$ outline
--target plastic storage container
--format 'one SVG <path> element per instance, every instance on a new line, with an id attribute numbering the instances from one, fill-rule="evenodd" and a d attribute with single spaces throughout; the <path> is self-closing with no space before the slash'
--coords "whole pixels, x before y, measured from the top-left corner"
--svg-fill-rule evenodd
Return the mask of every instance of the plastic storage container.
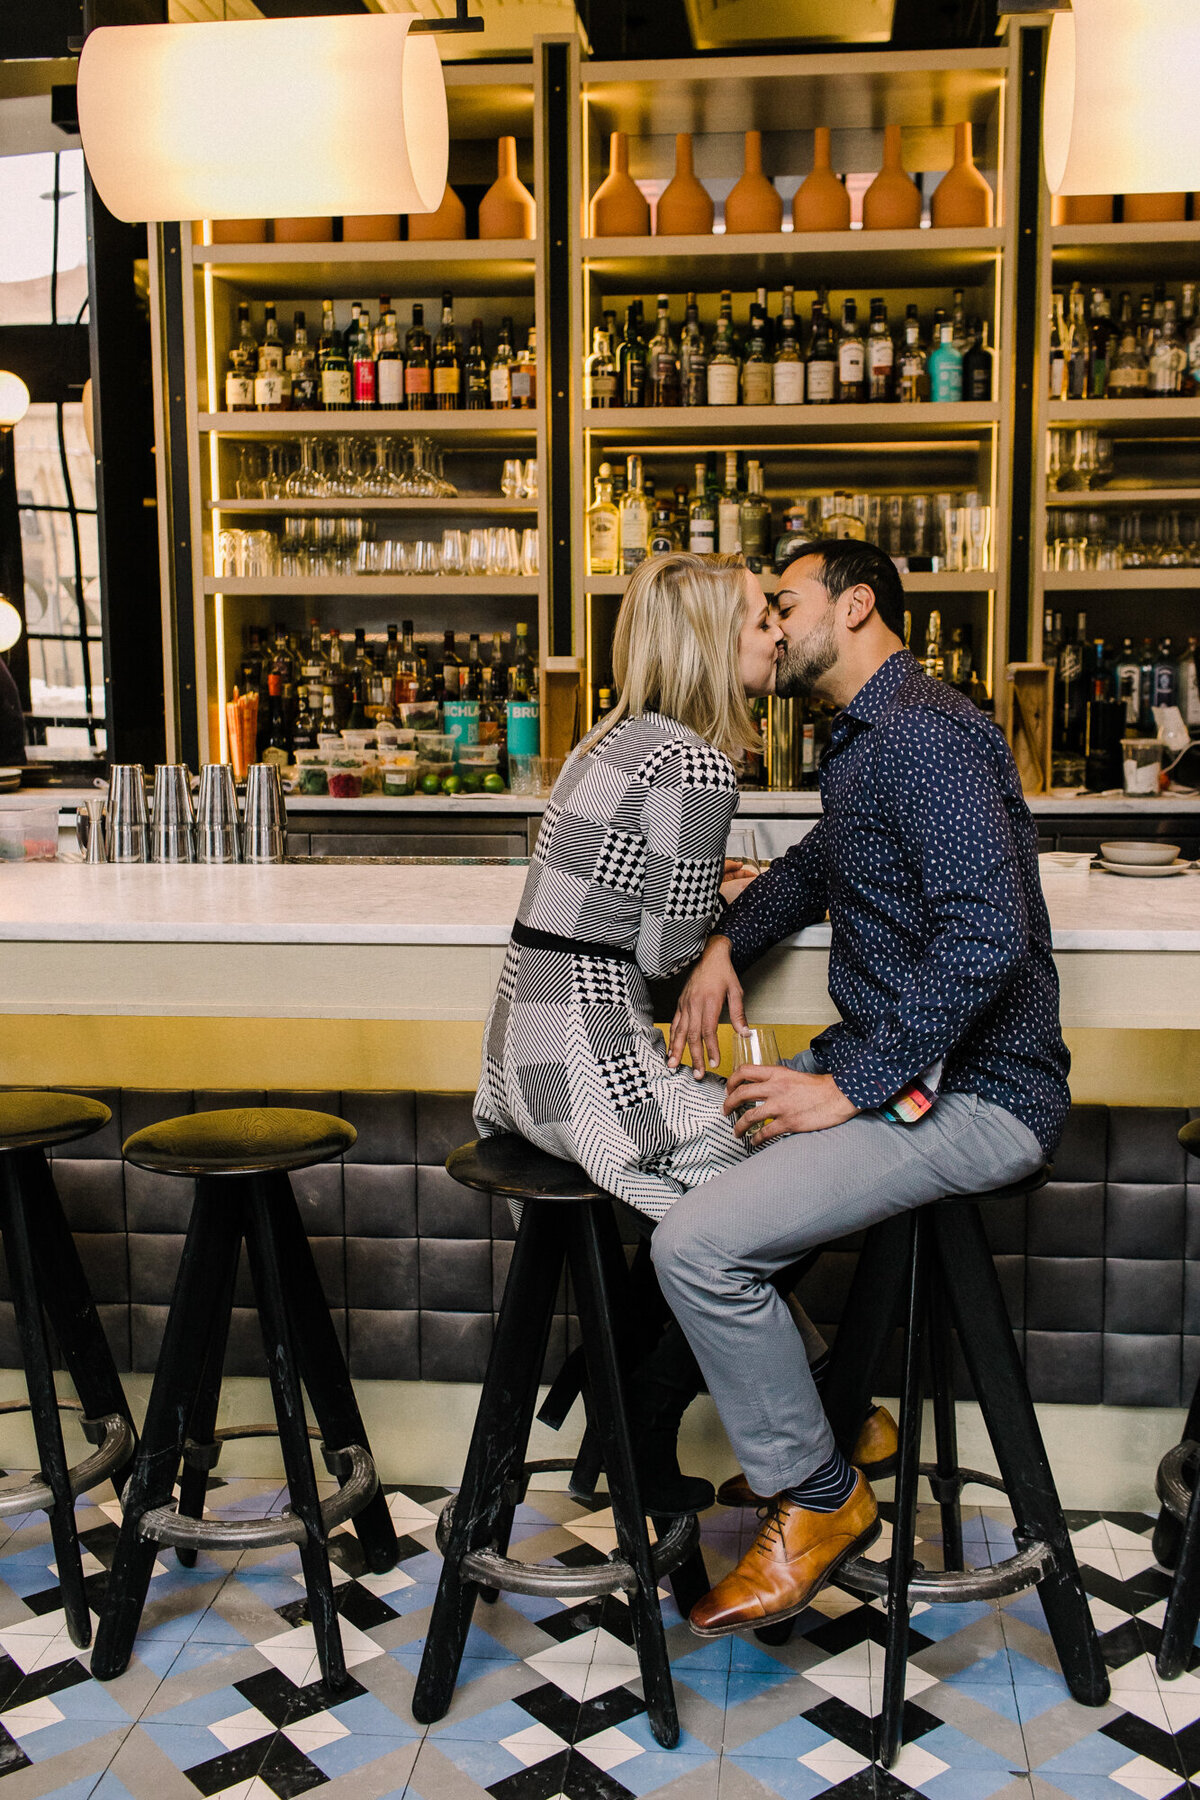
<path id="1" fill-rule="evenodd" d="M 1125 793 L 1129 795 L 1158 795 L 1160 784 L 1160 771 L 1163 747 L 1158 739 L 1144 738 L 1122 738 L 1122 756 Z"/>
<path id="2" fill-rule="evenodd" d="M 0 861 L 48 861 L 57 859 L 58 841 L 58 804 L 54 803 L 0 810 Z"/>
<path id="3" fill-rule="evenodd" d="M 412 794 L 417 787 L 419 763 L 416 751 L 402 751 L 385 756 L 379 763 L 383 794 L 387 797 L 398 797 Z"/>
<path id="4" fill-rule="evenodd" d="M 422 761 L 434 764 L 448 763 L 453 762 L 456 740 L 452 735 L 434 731 L 418 730 L 416 734 L 416 751 Z"/>
<path id="5" fill-rule="evenodd" d="M 295 792 L 302 795 L 323 796 L 328 794 L 328 770 L 325 759 L 325 752 L 319 749 L 301 749 L 295 752 L 296 773 Z"/>
<path id="6" fill-rule="evenodd" d="M 458 759 L 460 766 L 464 769 L 488 770 L 498 768 L 500 756 L 500 747 L 498 743 L 469 745 L 460 743 L 458 747 Z"/>
<path id="7" fill-rule="evenodd" d="M 364 788 L 365 766 L 361 763 L 351 761 L 348 759 L 328 768 L 328 789 L 329 797 L 335 799 L 360 799 Z"/>

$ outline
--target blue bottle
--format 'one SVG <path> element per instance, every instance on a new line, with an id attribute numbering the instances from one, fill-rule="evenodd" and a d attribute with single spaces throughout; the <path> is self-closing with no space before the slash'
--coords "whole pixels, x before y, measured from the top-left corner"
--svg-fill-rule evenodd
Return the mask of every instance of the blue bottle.
<path id="1" fill-rule="evenodd" d="M 935 327 L 937 340 L 928 357 L 928 371 L 930 383 L 930 397 L 933 402 L 948 402 L 961 401 L 963 397 L 963 356 L 952 340 L 953 325 L 943 319 Z"/>

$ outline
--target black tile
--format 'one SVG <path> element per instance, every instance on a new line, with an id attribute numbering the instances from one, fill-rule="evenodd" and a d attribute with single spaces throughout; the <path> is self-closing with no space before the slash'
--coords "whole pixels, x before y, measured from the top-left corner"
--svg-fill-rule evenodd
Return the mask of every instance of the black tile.
<path id="1" fill-rule="evenodd" d="M 577 1734 L 576 1729 L 581 1709 L 581 1703 L 551 1682 L 546 1682 L 516 1697 L 515 1703 L 539 1723 L 556 1732 L 568 1742 L 572 1742 Z"/>
<path id="2" fill-rule="evenodd" d="M 558 1642 L 566 1642 L 589 1631 L 602 1628 L 630 1647 L 634 1643 L 630 1607 L 610 1595 L 588 1599 L 539 1621 L 539 1629 Z"/>
<path id="3" fill-rule="evenodd" d="M 259 1778 L 282 1800 L 290 1800 L 328 1782 L 330 1778 L 303 1754 L 290 1740 L 281 1733 L 274 1738 L 258 1771 Z"/>
<path id="4" fill-rule="evenodd" d="M 1195 1777 L 1200 1771 L 1200 1721 L 1195 1721 L 1190 1725 L 1175 1733 L 1174 1741 L 1179 1765 L 1187 1777 Z"/>
<path id="5" fill-rule="evenodd" d="M 340 1616 L 362 1631 L 367 1632 L 398 1617 L 398 1613 L 381 1598 L 356 1582 L 349 1582 L 335 1589 L 335 1605 Z"/>
<path id="6" fill-rule="evenodd" d="M 1145 1646 L 1136 1620 L 1131 1619 L 1099 1637 L 1099 1643 L 1104 1662 L 1109 1669 L 1121 1669 L 1142 1654 Z"/>
<path id="7" fill-rule="evenodd" d="M 874 1756 L 874 1735 L 872 1722 L 856 1709 L 836 1698 L 831 1697 L 814 1708 L 805 1711 L 804 1717 L 830 1736 L 847 1745 L 869 1760 Z"/>
<path id="8" fill-rule="evenodd" d="M 553 1796 L 564 1790 L 569 1750 L 565 1750 L 499 1781 L 487 1790 L 497 1800 L 551 1800 Z"/>
<path id="9" fill-rule="evenodd" d="M 621 1725 L 646 1712 L 645 1701 L 627 1687 L 618 1686 L 581 1704 L 576 1731 L 571 1741 L 576 1742 L 588 1738 L 605 1729 Z"/>
<path id="10" fill-rule="evenodd" d="M 1146 1756 L 1165 1769 L 1184 1771 L 1181 1754 L 1175 1737 L 1131 1713 L 1123 1713 L 1100 1727 L 1102 1733 L 1136 1754 Z"/>
<path id="11" fill-rule="evenodd" d="M 321 1679 L 298 1688 L 273 1667 L 235 1683 L 238 1692 L 277 1727 L 293 1724 L 328 1708 L 331 1699 Z M 360 1697 L 367 1691 L 350 1675 L 346 1689 L 338 1689 L 337 1702 Z"/>
<path id="12" fill-rule="evenodd" d="M 78 1660 L 73 1659 L 24 1675 L 18 1665 L 6 1656 L 0 1655 L 0 1704 L 5 1710 L 64 1691 L 92 1679 L 87 1669 Z"/>
<path id="13" fill-rule="evenodd" d="M 32 1759 L 28 1757 L 19 1744 L 4 1728 L 0 1725 L 0 1777 L 9 1775 L 32 1765 Z"/>
<path id="14" fill-rule="evenodd" d="M 256 1775 L 276 1734 L 272 1733 L 183 1771 L 202 1795 L 211 1796 L 236 1783 L 249 1781 Z"/>

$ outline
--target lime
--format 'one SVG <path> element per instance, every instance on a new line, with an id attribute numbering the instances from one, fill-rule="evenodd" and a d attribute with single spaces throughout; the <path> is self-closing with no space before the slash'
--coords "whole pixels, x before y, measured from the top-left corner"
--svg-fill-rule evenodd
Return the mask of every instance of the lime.
<path id="1" fill-rule="evenodd" d="M 476 773 L 470 772 L 462 775 L 462 792 L 474 794 L 480 792 L 482 784 L 480 776 Z"/>
<path id="2" fill-rule="evenodd" d="M 487 774 L 483 779 L 482 787 L 485 791 L 491 793 L 502 793 L 506 791 L 506 785 L 501 775 L 494 771 Z"/>
<path id="3" fill-rule="evenodd" d="M 441 784 L 441 790 L 444 794 L 451 795 L 459 793 L 462 788 L 462 778 L 456 774 L 450 774 L 445 777 Z"/>
<path id="4" fill-rule="evenodd" d="M 431 773 L 425 775 L 422 779 L 420 785 L 422 792 L 428 795 L 437 795 L 440 791 L 440 783 L 437 775 Z"/>

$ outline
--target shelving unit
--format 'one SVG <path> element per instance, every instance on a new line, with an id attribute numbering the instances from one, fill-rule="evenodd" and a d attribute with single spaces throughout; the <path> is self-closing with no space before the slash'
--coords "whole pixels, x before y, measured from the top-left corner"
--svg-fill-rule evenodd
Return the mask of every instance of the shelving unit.
<path id="1" fill-rule="evenodd" d="M 979 570 L 961 572 L 931 571 L 908 572 L 902 578 L 906 592 L 951 596 L 961 593 L 989 593 L 995 590 L 997 579 L 995 572 Z M 619 596 L 623 594 L 628 581 L 627 576 L 587 576 L 584 580 L 584 592 L 589 595 Z M 778 577 L 765 570 L 758 578 L 766 594 L 773 594 L 778 588 Z"/>

